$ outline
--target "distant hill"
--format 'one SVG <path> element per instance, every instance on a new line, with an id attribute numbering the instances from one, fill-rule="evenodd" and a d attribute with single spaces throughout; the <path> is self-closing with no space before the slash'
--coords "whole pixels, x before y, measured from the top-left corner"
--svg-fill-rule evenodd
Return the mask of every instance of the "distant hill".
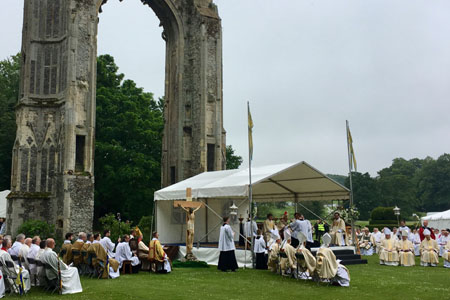
<path id="1" fill-rule="evenodd" d="M 345 182 L 347 178 L 348 177 L 343 175 L 329 174 L 325 174 L 329 177 L 342 185 L 346 186 L 345 185 Z"/>

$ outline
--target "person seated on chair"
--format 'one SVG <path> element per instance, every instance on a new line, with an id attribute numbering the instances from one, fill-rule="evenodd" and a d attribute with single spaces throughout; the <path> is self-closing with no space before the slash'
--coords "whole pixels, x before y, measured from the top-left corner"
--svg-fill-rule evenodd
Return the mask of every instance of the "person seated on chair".
<path id="1" fill-rule="evenodd" d="M 340 217 L 340 213 L 335 211 L 334 215 L 334 219 L 332 223 L 332 227 L 330 233 L 330 234 L 332 238 L 331 244 L 338 246 L 345 246 L 347 243 L 347 237 L 345 234 L 346 230 L 345 221 Z"/>
<path id="2" fill-rule="evenodd" d="M 72 249 L 73 262 L 75 266 L 79 265 L 83 263 L 83 258 L 81 254 L 82 249 L 87 239 L 87 237 L 86 233 L 82 232 L 81 231 L 78 235 L 78 238 L 72 246 L 71 251 Z M 79 254 L 74 254 L 74 252 L 77 253 Z"/>
<path id="3" fill-rule="evenodd" d="M 286 237 L 285 235 L 285 240 L 282 242 L 280 252 L 284 252 L 287 256 L 280 259 L 280 263 L 282 274 L 283 275 L 293 274 L 292 275 L 292 276 L 296 276 L 297 261 L 296 258 L 295 254 L 296 252 L 295 248 L 291 245 L 291 236 L 287 235 Z"/>
<path id="4" fill-rule="evenodd" d="M 141 261 L 142 266 L 142 270 L 146 270 L 146 271 L 150 270 L 150 264 L 148 260 L 149 249 L 147 245 L 143 242 L 143 234 L 140 232 L 138 239 L 138 257 Z"/>
<path id="5" fill-rule="evenodd" d="M 161 271 L 164 273 L 170 273 L 171 271 L 171 267 L 168 256 L 167 255 L 164 251 L 162 246 L 159 240 L 158 241 L 159 236 L 158 232 L 154 231 L 152 235 L 153 237 L 149 245 L 149 250 L 148 259 L 150 263 L 154 262 L 158 262 L 163 263 L 163 265 L 162 270 L 158 270 L 156 271 Z"/>
<path id="6" fill-rule="evenodd" d="M 375 242 L 375 239 L 369 231 L 369 228 L 365 227 L 363 231 L 362 235 L 359 241 L 359 244 L 361 255 L 369 256 L 373 255 Z"/>
<path id="7" fill-rule="evenodd" d="M 119 268 L 122 269 L 124 260 L 125 261 L 131 261 L 132 271 L 133 274 L 139 272 L 140 266 L 140 262 L 138 257 L 134 254 L 132 252 L 130 248 L 129 242 L 130 238 L 128 234 L 125 234 L 122 238 L 121 242 L 117 245 L 116 249 L 115 258 L 119 263 Z"/>
<path id="8" fill-rule="evenodd" d="M 306 248 L 307 237 L 302 233 L 298 233 L 298 239 L 300 243 L 298 248 L 297 249 L 297 254 L 301 254 L 303 258 L 300 258 L 300 262 L 299 265 L 301 269 L 302 271 L 303 269 L 303 274 L 300 275 L 300 279 L 311 279 L 311 275 L 314 273 L 316 266 L 316 260 L 312 254 L 309 249 Z M 296 259 L 299 260 L 299 258 Z"/>
<path id="9" fill-rule="evenodd" d="M 93 235 L 93 239 L 92 244 L 100 243 L 101 239 L 101 235 L 100 233 L 96 233 Z"/>
<path id="10" fill-rule="evenodd" d="M 105 231 L 104 229 L 104 236 L 100 241 L 101 244 L 106 251 L 108 255 L 109 258 L 114 258 L 115 256 L 114 250 L 116 246 L 111 240 L 110 237 L 111 233 L 110 230 L 106 229 Z M 117 243 L 121 242 L 120 241 L 120 238 L 118 238 Z"/>
<path id="11" fill-rule="evenodd" d="M 32 285 L 37 285 L 37 266 L 35 262 L 36 258 L 36 256 L 38 253 L 40 249 L 40 244 L 41 240 L 39 236 L 35 236 L 32 240 L 32 243 L 29 250 L 27 258 L 29 263 L 30 263 L 30 273 Z"/>
<path id="12" fill-rule="evenodd" d="M 278 266 L 278 260 L 281 241 L 280 234 L 279 236 L 278 230 L 275 229 L 271 231 L 271 238 L 269 239 L 268 248 L 268 268 L 273 272 L 277 272 Z"/>
<path id="13" fill-rule="evenodd" d="M 390 229 L 388 228 L 384 228 L 384 231 L 385 239 L 383 239 L 380 246 L 380 250 L 379 254 L 380 264 L 385 265 L 394 266 L 398 266 L 399 261 L 398 248 L 398 244 L 396 240 L 395 240 L 391 237 L 392 233 Z"/>
<path id="14" fill-rule="evenodd" d="M 137 254 L 138 248 L 138 235 L 136 231 L 136 229 L 132 229 L 130 233 L 130 238 L 129 242 L 130 248 L 133 253 L 133 254 Z"/>
<path id="15" fill-rule="evenodd" d="M 46 248 L 44 252 L 40 258 L 41 262 L 50 266 L 50 268 L 46 268 L 45 271 L 46 276 L 50 281 L 55 280 L 57 281 L 57 285 L 62 287 L 61 294 L 71 294 L 78 293 L 82 292 L 82 288 L 77 268 L 68 266 L 63 262 L 59 258 L 57 254 L 53 250 L 55 247 L 55 242 L 52 238 L 46 239 Z"/>
<path id="16" fill-rule="evenodd" d="M 24 243 L 21 248 L 20 247 L 18 258 L 19 256 L 20 261 L 20 265 L 21 265 L 30 272 L 28 259 L 28 255 L 32 241 L 32 239 L 30 238 L 26 238 L 24 241 Z"/>
<path id="17" fill-rule="evenodd" d="M 443 257 L 444 261 L 444 267 L 446 268 L 450 268 L 450 240 L 449 240 L 446 245 L 444 249 L 442 257 Z M 445 229 L 449 232 L 450 232 L 450 229 Z"/>
<path id="18" fill-rule="evenodd" d="M 401 237 L 402 239 L 398 243 L 399 257 L 399 261 L 401 266 L 414 266 L 415 264 L 414 249 L 414 245 L 408 239 L 409 233 L 407 230 L 403 230 L 402 233 Z"/>
<path id="19" fill-rule="evenodd" d="M 89 233 L 87 235 L 87 239 L 85 243 L 86 244 L 90 244 L 94 241 L 94 237 L 93 234 Z"/>
<path id="20" fill-rule="evenodd" d="M 438 265 L 439 263 L 439 256 L 438 258 L 439 248 L 437 243 L 435 239 L 431 239 L 431 231 L 427 229 L 423 230 L 423 234 L 425 238 L 422 242 L 420 247 L 421 257 L 421 263 L 420 261 L 421 266 L 430 266 L 434 267 Z"/>
<path id="21" fill-rule="evenodd" d="M 19 252 L 23 245 L 24 245 L 25 240 L 25 236 L 24 234 L 20 234 L 16 236 L 16 240 L 12 246 L 8 251 L 9 255 L 13 257 L 17 257 L 19 256 Z"/>
<path id="22" fill-rule="evenodd" d="M 340 264 L 332 250 L 328 248 L 330 243 L 332 239 L 328 234 L 325 234 L 322 239 L 323 240 L 323 244 L 319 249 L 317 253 L 316 258 L 317 263 L 316 268 L 317 273 L 320 279 L 325 282 L 329 282 L 335 285 L 344 286 L 348 287 L 350 284 L 350 279 L 349 270 L 344 266 Z"/>
<path id="23" fill-rule="evenodd" d="M 449 240 L 450 242 L 450 232 L 447 231 L 449 230 L 444 229 L 443 228 L 442 233 L 438 239 L 436 241 L 438 242 L 439 248 L 439 256 L 443 256 L 443 255 L 445 248 L 446 245 Z"/>
<path id="24" fill-rule="evenodd" d="M 2 270 L 3 274 L 7 276 L 8 284 L 12 289 L 16 293 L 20 293 L 20 290 L 24 291 L 25 293 L 29 291 L 31 287 L 30 275 L 28 271 L 22 267 L 18 266 L 12 259 L 10 254 L 8 252 L 11 248 L 12 241 L 8 238 L 4 238 L 2 243 L 3 247 L 0 251 L 0 261 L 3 265 Z M 20 284 L 16 282 L 15 278 L 19 277 L 20 273 L 22 277 Z"/>
<path id="25" fill-rule="evenodd" d="M 62 257 L 63 262 L 68 265 L 71 263 L 72 263 L 72 242 L 74 235 L 73 233 L 69 232 L 65 234 L 65 239 L 60 251 L 60 254 Z"/>

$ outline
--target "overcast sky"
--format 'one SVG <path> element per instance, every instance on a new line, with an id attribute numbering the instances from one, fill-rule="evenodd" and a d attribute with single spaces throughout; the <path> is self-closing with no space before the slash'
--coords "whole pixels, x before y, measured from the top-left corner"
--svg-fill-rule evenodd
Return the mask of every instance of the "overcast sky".
<path id="1" fill-rule="evenodd" d="M 227 144 L 233 145 L 239 155 L 247 157 L 247 136 L 246 101 L 250 101 L 254 124 L 254 165 L 306 161 L 325 173 L 346 174 L 348 170 L 345 129 L 345 120 L 349 119 L 359 170 L 375 176 L 377 171 L 390 165 L 395 157 L 413 158 L 436 157 L 450 150 L 450 1 L 382 0 L 215 0 L 223 23 L 224 91 L 224 126 L 227 131 Z M 121 72 L 158 97 L 163 95 L 164 81 L 165 49 L 158 20 L 153 11 L 138 0 L 110 0 L 100 16 L 98 53 L 114 55 Z M 20 51 L 23 0 L 3 0 L 0 15 L 0 60 Z"/>

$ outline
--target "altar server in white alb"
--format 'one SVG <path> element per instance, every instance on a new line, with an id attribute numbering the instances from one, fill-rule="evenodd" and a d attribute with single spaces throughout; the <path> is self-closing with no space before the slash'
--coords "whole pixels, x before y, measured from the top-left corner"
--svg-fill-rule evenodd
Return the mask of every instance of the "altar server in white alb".
<path id="1" fill-rule="evenodd" d="M 375 227 L 373 230 L 373 232 L 371 234 L 373 238 L 374 242 L 375 253 L 376 251 L 377 255 L 380 251 L 380 247 L 382 238 L 382 233 Z"/>
<path id="2" fill-rule="evenodd" d="M 262 235 L 261 230 L 257 230 L 257 236 L 255 237 L 254 244 L 255 242 L 254 252 L 256 256 L 256 269 L 260 269 L 267 270 L 266 249 L 266 244 Z"/>
<path id="3" fill-rule="evenodd" d="M 449 229 L 445 229 L 441 231 L 443 232 L 442 233 L 437 240 L 439 247 L 439 256 L 443 256 L 444 251 L 448 241 L 450 241 Z"/>
<path id="4" fill-rule="evenodd" d="M 117 245 L 116 249 L 115 258 L 119 263 L 119 269 L 121 269 L 123 265 L 123 262 L 127 260 L 132 262 L 131 263 L 132 267 L 132 272 L 134 273 L 138 273 L 139 271 L 139 267 L 140 261 L 138 257 L 134 254 L 133 254 L 129 245 L 130 237 L 127 233 L 122 238 L 121 242 Z"/>
<path id="5" fill-rule="evenodd" d="M 420 234 L 419 235 L 418 230 L 414 229 L 412 233 L 411 242 L 413 243 L 414 247 L 414 255 L 416 256 L 420 256 L 420 247 L 421 243 Z"/>
<path id="6" fill-rule="evenodd" d="M 42 262 L 50 266 L 52 268 L 46 268 L 45 270 L 47 278 L 50 280 L 58 279 L 58 270 L 60 270 L 61 278 L 62 290 L 62 294 L 71 294 L 78 293 L 82 292 L 82 288 L 77 268 L 68 266 L 63 262 L 59 259 L 57 253 L 53 251 L 55 245 L 55 241 L 50 238 L 46 240 L 46 247 L 45 251 L 41 254 L 40 259 Z"/>
<path id="7" fill-rule="evenodd" d="M 103 247 L 107 253 L 109 258 L 115 258 L 114 247 L 115 249 L 115 244 L 111 241 L 110 236 L 110 230 L 106 229 L 108 230 L 104 230 L 104 236 L 100 241 L 100 243 Z M 117 240 L 120 241 L 120 240 L 121 239 Z"/>
<path id="8" fill-rule="evenodd" d="M 229 217 L 223 217 L 223 224 L 220 230 L 219 243 L 218 248 L 220 252 L 218 265 L 218 269 L 224 272 L 231 270 L 233 273 L 238 267 L 235 255 L 235 249 L 234 236 L 235 234 L 229 224 Z"/>
<path id="9" fill-rule="evenodd" d="M 439 263 L 439 258 L 438 256 L 439 250 L 437 242 L 435 240 L 431 239 L 431 231 L 427 229 L 426 228 L 423 232 L 425 238 L 422 242 L 420 247 L 421 257 L 421 266 L 430 266 L 434 267 L 438 265 Z"/>

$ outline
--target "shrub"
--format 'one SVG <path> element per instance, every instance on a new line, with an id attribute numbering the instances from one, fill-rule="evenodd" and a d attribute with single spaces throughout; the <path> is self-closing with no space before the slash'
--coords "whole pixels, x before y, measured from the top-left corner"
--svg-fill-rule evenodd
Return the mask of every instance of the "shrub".
<path id="1" fill-rule="evenodd" d="M 394 207 L 378 207 L 374 209 L 373 209 L 371 213 L 371 220 L 396 220 L 397 218 L 394 213 L 393 208 Z"/>
<path id="2" fill-rule="evenodd" d="M 54 237 L 55 235 L 55 226 L 51 225 L 44 221 L 38 220 L 29 220 L 25 222 L 19 227 L 18 232 L 24 234 L 28 237 L 40 236 L 41 239 L 45 239 L 47 238 Z"/>
<path id="3" fill-rule="evenodd" d="M 110 237 L 113 242 L 117 241 L 118 237 L 131 232 L 132 223 L 130 222 L 119 222 L 116 218 L 114 214 L 110 213 L 100 218 L 99 221 L 101 225 L 102 231 L 107 229 L 111 231 L 111 235 Z"/>

